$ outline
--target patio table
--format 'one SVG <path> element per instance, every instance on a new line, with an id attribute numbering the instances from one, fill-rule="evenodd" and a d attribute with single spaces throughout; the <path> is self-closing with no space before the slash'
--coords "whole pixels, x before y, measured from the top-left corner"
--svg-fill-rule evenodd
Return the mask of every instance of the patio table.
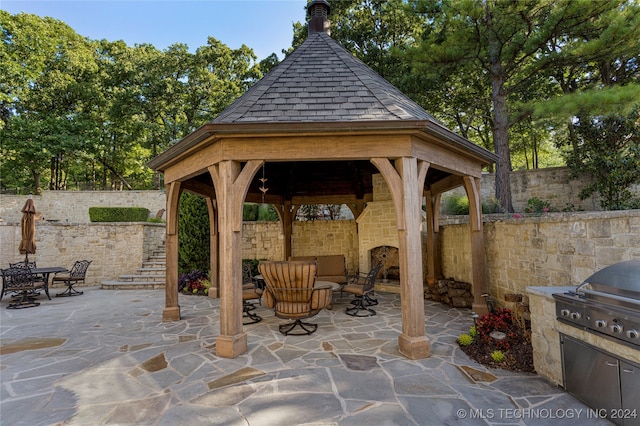
<path id="1" fill-rule="evenodd" d="M 33 274 L 42 276 L 44 283 L 44 288 L 48 296 L 49 281 L 49 277 L 52 273 L 55 274 L 63 272 L 68 272 L 68 268 L 53 266 L 55 267 L 38 267 L 30 269 Z"/>

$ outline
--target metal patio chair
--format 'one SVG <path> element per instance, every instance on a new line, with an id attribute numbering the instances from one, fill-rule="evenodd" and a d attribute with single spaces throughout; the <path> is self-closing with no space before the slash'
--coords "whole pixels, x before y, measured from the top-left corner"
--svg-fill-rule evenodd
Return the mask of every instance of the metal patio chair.
<path id="1" fill-rule="evenodd" d="M 67 286 L 66 290 L 61 293 L 56 294 L 56 296 L 63 297 L 80 295 L 84 292 L 76 290 L 73 286 L 80 283 L 84 284 L 87 270 L 92 261 L 86 260 L 79 261 L 76 261 L 73 266 L 68 275 L 54 276 L 52 282 L 62 282 Z"/>

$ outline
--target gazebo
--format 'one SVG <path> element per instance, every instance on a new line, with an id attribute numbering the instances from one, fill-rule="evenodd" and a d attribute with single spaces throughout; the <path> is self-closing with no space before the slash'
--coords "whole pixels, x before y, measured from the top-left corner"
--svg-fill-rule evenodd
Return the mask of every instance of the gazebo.
<path id="1" fill-rule="evenodd" d="M 293 219 L 298 208 L 307 204 L 347 204 L 357 219 L 372 196 L 372 175 L 381 174 L 389 187 L 397 220 L 402 327 L 398 340 L 399 351 L 411 360 L 430 356 L 430 343 L 425 331 L 423 282 L 439 278 L 438 237 L 438 216 L 440 193 L 462 185 L 469 196 L 474 308 L 479 313 L 487 310 L 481 295 L 485 292 L 485 265 L 480 196 L 481 168 L 497 160 L 495 155 L 452 132 L 331 38 L 328 17 L 330 6 L 326 0 L 313 0 L 309 5 L 309 34 L 307 40 L 234 103 L 213 120 L 194 131 L 151 161 L 148 166 L 164 173 L 167 198 L 166 250 L 167 254 L 165 321 L 177 321 L 181 316 L 178 301 L 178 201 L 182 191 L 189 191 L 207 198 L 211 235 L 211 263 L 212 297 L 220 297 L 220 330 L 215 349 L 218 356 L 233 358 L 247 351 L 247 337 L 242 324 L 242 215 L 244 202 L 266 202 L 276 206 L 283 228 L 285 258 L 291 254 L 291 238 Z M 423 274 L 422 233 L 423 201 L 426 205 L 427 229 L 427 275 Z M 264 177 L 268 182 L 268 192 L 262 191 Z"/>

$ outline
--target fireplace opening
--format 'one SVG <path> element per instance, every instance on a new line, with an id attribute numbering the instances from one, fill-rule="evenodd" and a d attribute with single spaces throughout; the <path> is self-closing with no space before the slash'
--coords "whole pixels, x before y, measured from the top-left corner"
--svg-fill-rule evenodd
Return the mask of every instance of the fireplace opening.
<path id="1" fill-rule="evenodd" d="M 371 262 L 372 267 L 382 261 L 383 266 L 378 276 L 383 282 L 387 282 L 391 280 L 400 280 L 399 269 L 399 253 L 398 248 L 384 245 L 386 246 L 382 246 L 376 247 L 370 250 Z"/>

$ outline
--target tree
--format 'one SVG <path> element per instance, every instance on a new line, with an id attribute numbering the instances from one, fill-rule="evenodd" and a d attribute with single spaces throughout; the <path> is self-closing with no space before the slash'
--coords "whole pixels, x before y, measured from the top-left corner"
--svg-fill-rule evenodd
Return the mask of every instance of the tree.
<path id="1" fill-rule="evenodd" d="M 578 120 L 574 125 L 574 135 L 576 147 L 575 152 L 568 157 L 568 164 L 572 171 L 574 177 L 588 176 L 590 182 L 579 194 L 582 200 L 598 192 L 601 196 L 601 207 L 606 210 L 635 209 L 640 208 L 640 197 L 634 197 L 629 188 L 632 184 L 640 184 L 640 123 L 637 111 L 627 117 L 608 116 Z"/>
<path id="2" fill-rule="evenodd" d="M 2 153 L 6 160 L 2 167 L 28 170 L 31 175 L 31 192 L 39 193 L 41 185 L 41 175 L 50 168 L 50 189 L 62 189 L 66 181 L 64 165 L 70 154 L 81 147 L 87 96 L 90 92 L 96 68 L 89 43 L 64 23 L 50 18 L 43 19 L 27 14 L 19 14 L 13 17 L 4 12 L 0 11 L 3 42 L 0 46 L 1 57 L 0 68 L 7 77 L 1 87 L 0 104 Z"/>
<path id="3" fill-rule="evenodd" d="M 562 59 L 580 62 L 582 58 L 579 54 L 581 49 L 588 49 L 589 45 L 578 37 L 587 22 L 600 19 L 604 13 L 611 23 L 612 15 L 625 5 L 625 1 L 573 1 L 529 0 L 516 2 L 497 0 L 474 2 L 462 0 L 452 0 L 435 3 L 427 0 L 412 1 L 416 12 L 424 14 L 427 26 L 424 39 L 420 47 L 412 52 L 416 63 L 437 68 L 443 65 L 448 73 L 451 64 L 470 63 L 482 70 L 487 86 L 491 88 L 491 104 L 492 134 L 495 151 L 499 158 L 496 167 L 496 196 L 507 211 L 513 211 L 509 177 L 512 167 L 509 131 L 514 124 L 524 119 L 528 114 L 517 110 L 518 94 L 535 82 L 553 63 Z M 569 50 L 566 45 L 558 44 L 555 50 L 548 49 L 556 40 L 572 40 Z M 591 33 L 596 38 L 606 37 L 605 30 Z"/>

